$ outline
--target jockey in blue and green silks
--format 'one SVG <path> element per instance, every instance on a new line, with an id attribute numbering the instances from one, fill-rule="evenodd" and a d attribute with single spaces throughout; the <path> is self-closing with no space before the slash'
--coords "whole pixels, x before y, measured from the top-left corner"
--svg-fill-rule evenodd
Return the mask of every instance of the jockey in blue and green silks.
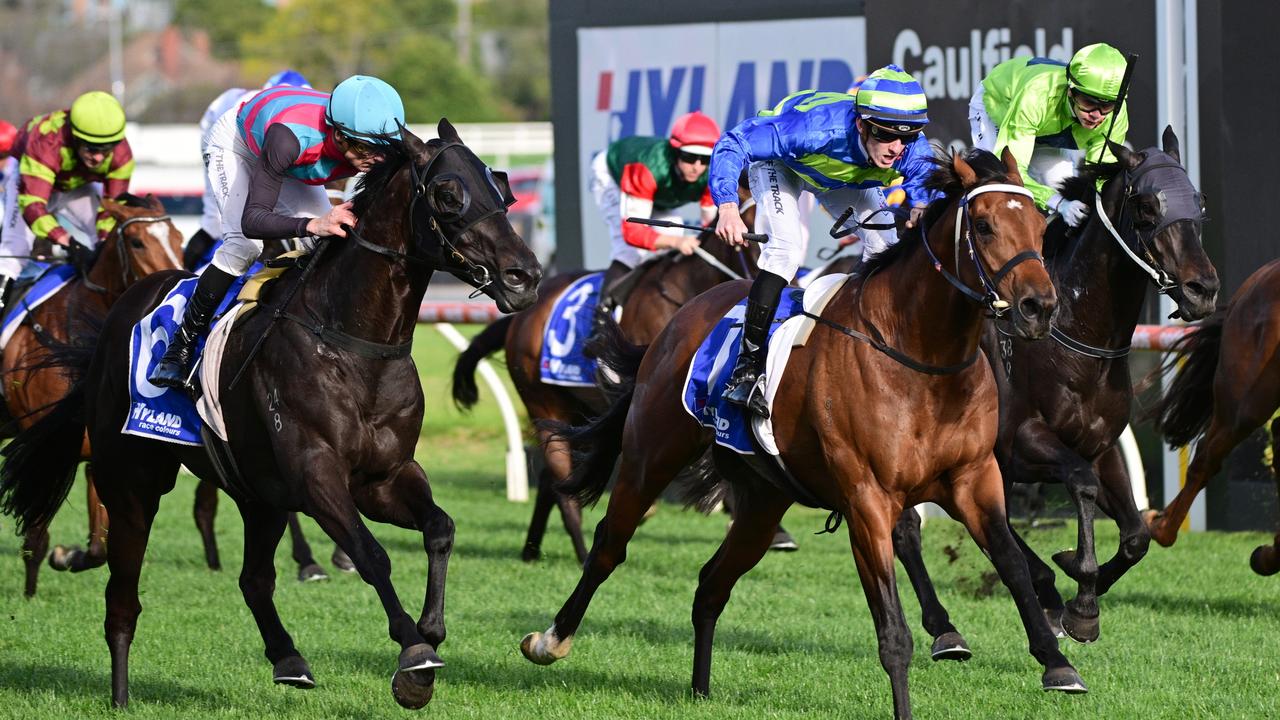
<path id="1" fill-rule="evenodd" d="M 741 351 L 725 392 L 726 399 L 766 418 L 769 412 L 761 392 L 754 392 L 763 370 L 767 334 L 782 289 L 793 279 L 807 252 L 797 201 L 802 192 L 810 191 L 833 216 L 840 216 L 847 206 L 855 209 L 853 220 L 865 220 L 879 212 L 884 222 L 893 218 L 886 210 L 886 188 L 893 185 L 905 192 L 911 227 L 935 194 L 923 186 L 934 167 L 932 149 L 922 131 L 928 122 L 926 96 L 916 79 L 892 64 L 870 74 L 859 87 L 856 96 L 832 92 L 805 91 L 786 98 L 776 107 L 746 120 L 727 132 L 714 146 L 710 170 L 710 189 L 719 211 L 717 234 L 725 241 L 742 246 L 745 229 L 737 204 L 738 178 L 745 166 L 756 207 L 755 231 L 770 235 L 759 260 L 760 271 L 751 288 L 744 322 Z M 896 230 L 862 230 L 864 260 L 897 243 Z"/>

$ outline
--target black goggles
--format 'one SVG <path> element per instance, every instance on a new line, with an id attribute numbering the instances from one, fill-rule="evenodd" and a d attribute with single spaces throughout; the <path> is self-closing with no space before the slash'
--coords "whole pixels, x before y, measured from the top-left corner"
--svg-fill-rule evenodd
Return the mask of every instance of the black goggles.
<path id="1" fill-rule="evenodd" d="M 99 144 L 89 143 L 82 143 L 82 147 L 88 152 L 92 154 L 109 154 L 115 149 L 119 142 L 115 142 Z"/>
<path id="2" fill-rule="evenodd" d="M 376 156 L 385 155 L 386 150 L 381 146 L 358 139 L 344 133 L 341 136 L 347 150 L 360 157 L 367 158 Z"/>
<path id="3" fill-rule="evenodd" d="M 677 160 L 681 162 L 687 163 L 692 165 L 696 164 L 709 165 L 710 156 L 701 154 L 693 153 L 685 151 L 679 151 L 677 154 Z"/>
<path id="4" fill-rule="evenodd" d="M 874 140 L 884 143 L 890 143 L 894 141 L 900 141 L 905 145 L 914 142 L 920 135 L 923 130 L 917 130 L 909 132 L 900 132 L 879 126 L 870 122 L 865 122 L 869 134 Z"/>
<path id="5" fill-rule="evenodd" d="M 1106 101 L 1080 92 L 1075 90 L 1071 90 L 1070 95 L 1073 105 L 1084 112 L 1098 112 L 1103 115 L 1108 115 L 1114 111 L 1117 105 L 1117 101 Z"/>

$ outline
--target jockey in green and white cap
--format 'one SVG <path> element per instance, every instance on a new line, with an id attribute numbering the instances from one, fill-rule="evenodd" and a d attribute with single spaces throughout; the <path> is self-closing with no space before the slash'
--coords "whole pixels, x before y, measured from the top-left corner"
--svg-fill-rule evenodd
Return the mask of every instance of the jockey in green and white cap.
<path id="1" fill-rule="evenodd" d="M 1079 49 L 1068 64 L 1053 59 L 1022 56 L 1000 63 L 983 81 L 971 100 L 969 111 L 973 146 L 998 153 L 1008 146 L 1016 159 L 1024 180 L 1041 209 L 1057 211 L 1072 227 L 1082 224 L 1090 208 L 1083 202 L 1063 200 L 1053 189 L 1063 180 L 1075 174 L 1075 167 L 1079 160 L 1115 162 L 1114 156 L 1104 146 L 1109 128 L 1112 142 L 1123 143 L 1129 126 L 1127 111 L 1121 106 L 1111 129 L 1110 115 L 1116 111 L 1126 63 L 1120 52 L 1110 45 L 1098 43 Z"/>

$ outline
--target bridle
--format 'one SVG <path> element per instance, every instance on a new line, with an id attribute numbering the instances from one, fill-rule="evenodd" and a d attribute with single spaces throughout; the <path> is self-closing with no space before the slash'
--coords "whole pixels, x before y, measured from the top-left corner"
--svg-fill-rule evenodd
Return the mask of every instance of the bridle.
<path id="1" fill-rule="evenodd" d="M 130 259 L 124 230 L 130 225 L 137 223 L 169 222 L 172 218 L 166 214 L 158 216 L 132 217 L 119 222 L 112 231 L 116 236 L 116 247 L 117 255 L 121 268 L 121 275 L 122 287 L 126 288 L 141 277 L 134 269 Z M 88 277 L 89 269 L 81 269 L 82 281 L 87 289 L 99 293 L 106 294 L 108 289 L 93 282 Z M 163 246 L 166 253 L 174 263 L 174 269 L 181 269 L 182 265 L 166 242 Z"/>
<path id="2" fill-rule="evenodd" d="M 344 227 L 358 246 L 392 260 L 444 271 L 463 277 L 476 288 L 471 297 L 477 297 L 493 280 L 489 269 L 466 258 L 443 231 L 441 224 L 465 220 L 471 205 L 470 191 L 460 176 L 452 173 L 431 177 L 431 168 L 449 149 L 466 147 L 460 142 L 448 142 L 441 146 L 420 171 L 413 159 L 408 160 L 413 191 L 408 208 L 409 229 L 415 245 L 421 245 L 415 222 L 417 218 L 416 207 L 419 200 L 427 197 L 429 227 L 434 234 L 439 252 L 431 255 L 420 256 L 387 248 L 365 240 L 356 228 Z M 435 205 L 429 192 L 430 186 L 456 178 L 463 190 L 462 208 L 455 211 L 443 211 Z M 506 213 L 510 203 L 505 201 L 500 205 L 469 219 L 463 227 L 453 235 L 455 239 L 463 237 L 475 226 L 493 216 Z"/>

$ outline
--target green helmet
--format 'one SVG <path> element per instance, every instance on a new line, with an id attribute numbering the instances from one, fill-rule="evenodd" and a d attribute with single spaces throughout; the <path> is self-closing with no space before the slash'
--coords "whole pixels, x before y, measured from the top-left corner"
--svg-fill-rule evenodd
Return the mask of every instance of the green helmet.
<path id="1" fill-rule="evenodd" d="M 1098 43 L 1083 47 L 1075 53 L 1071 60 L 1067 71 L 1069 88 L 1106 102 L 1113 102 L 1117 100 L 1127 63 L 1125 59 L 1117 49 L 1105 43 Z"/>
<path id="2" fill-rule="evenodd" d="M 121 104 L 110 94 L 100 91 L 92 91 L 79 96 L 73 103 L 70 110 L 70 121 L 72 133 L 75 137 L 92 144 L 105 144 L 117 142 L 124 138 L 126 118 Z"/>

